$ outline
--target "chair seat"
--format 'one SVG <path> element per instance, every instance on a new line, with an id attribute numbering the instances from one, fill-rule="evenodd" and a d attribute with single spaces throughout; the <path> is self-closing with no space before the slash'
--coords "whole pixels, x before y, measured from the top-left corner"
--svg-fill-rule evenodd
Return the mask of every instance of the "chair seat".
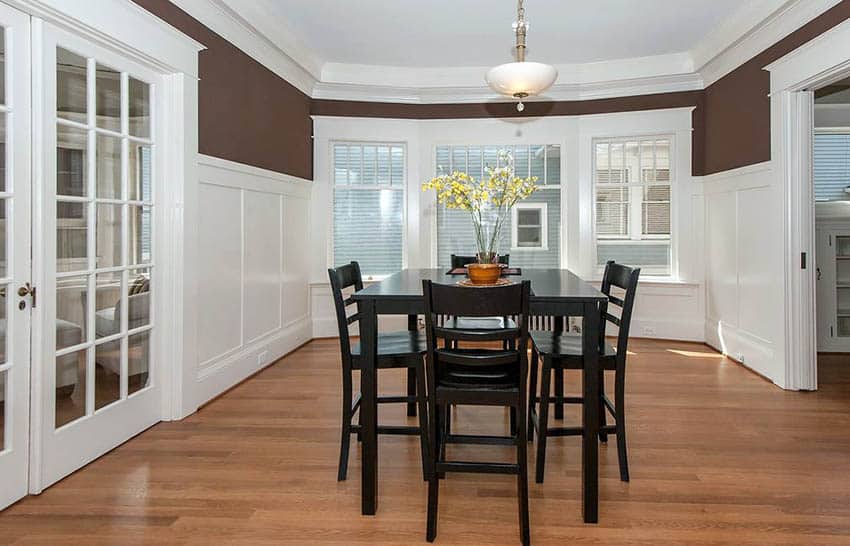
<path id="1" fill-rule="evenodd" d="M 583 355 L 583 339 L 581 334 L 569 332 L 531 331 L 529 334 L 533 344 L 539 354 L 545 357 L 551 357 L 562 360 L 566 363 L 575 362 L 577 368 L 581 368 L 581 359 Z M 611 364 L 616 358 L 616 350 L 607 340 L 604 345 L 604 352 L 599 356 L 604 365 Z"/>
<path id="2" fill-rule="evenodd" d="M 453 317 L 445 321 L 443 328 L 465 330 L 495 330 L 509 328 L 517 328 L 517 324 L 513 319 L 500 317 Z"/>
<path id="3" fill-rule="evenodd" d="M 386 332 L 378 334 L 378 357 L 401 357 L 419 355 L 424 354 L 427 350 L 427 341 L 424 332 L 400 331 L 395 332 Z M 361 354 L 361 344 L 358 342 L 353 344 L 351 352 L 353 357 L 359 357 Z"/>
<path id="4" fill-rule="evenodd" d="M 518 389 L 519 385 L 519 362 L 514 362 L 503 364 L 488 364 L 474 365 L 443 362 L 437 387 L 444 387 L 468 389 L 491 389 L 495 390 Z M 451 354 L 469 357 L 480 358 L 484 361 L 491 360 L 498 361 L 510 357 L 516 358 L 515 352 L 480 349 L 453 349 Z"/>

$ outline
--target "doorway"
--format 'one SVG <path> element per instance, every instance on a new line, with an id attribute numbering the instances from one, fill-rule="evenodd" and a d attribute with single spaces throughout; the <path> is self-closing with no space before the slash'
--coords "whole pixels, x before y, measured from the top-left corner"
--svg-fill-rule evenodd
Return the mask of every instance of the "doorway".
<path id="1" fill-rule="evenodd" d="M 166 294 L 172 294 L 180 276 L 164 276 L 169 267 L 165 218 L 175 210 L 175 197 L 182 188 L 184 106 L 195 100 L 196 86 L 186 96 L 174 92 L 184 77 L 147 63 L 148 58 L 110 41 L 108 46 L 83 24 L 76 30 L 68 14 L 60 14 L 61 26 L 0 3 L 0 485 L 0 510 L 29 493 L 37 493 L 164 418 L 169 418 L 182 401 L 167 390 L 180 372 L 164 365 L 173 343 L 173 319 L 163 318 Z M 104 12 L 131 9 L 122 4 L 103 4 Z M 166 163 L 171 184 L 165 189 Z"/>
<path id="2" fill-rule="evenodd" d="M 816 299 L 818 368 L 817 373 L 819 386 L 850 383 L 850 77 L 815 90 L 814 99 L 812 161 L 812 176 L 814 191 L 817 278 Z"/>

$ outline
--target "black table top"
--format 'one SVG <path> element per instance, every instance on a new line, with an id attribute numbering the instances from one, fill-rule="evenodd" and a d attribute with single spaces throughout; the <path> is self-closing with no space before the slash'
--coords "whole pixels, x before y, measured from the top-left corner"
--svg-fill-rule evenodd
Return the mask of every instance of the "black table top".
<path id="1" fill-rule="evenodd" d="M 568 300 L 572 302 L 597 302 L 607 300 L 606 296 L 592 285 L 566 269 L 540 269 L 522 268 L 522 275 L 506 277 L 512 281 L 531 280 L 532 301 L 549 301 Z M 429 279 L 436 283 L 454 285 L 462 277 L 455 275 L 448 275 L 445 269 L 405 269 L 354 294 L 354 300 L 406 300 L 422 298 L 422 279 Z"/>

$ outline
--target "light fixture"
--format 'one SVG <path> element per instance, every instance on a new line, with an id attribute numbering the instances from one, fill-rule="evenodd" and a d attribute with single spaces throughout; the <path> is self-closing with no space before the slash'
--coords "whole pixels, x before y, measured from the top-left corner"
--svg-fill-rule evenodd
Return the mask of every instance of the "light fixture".
<path id="1" fill-rule="evenodd" d="M 542 63 L 525 61 L 526 39 L 529 24 L 525 21 L 524 0 L 518 0 L 517 11 L 517 20 L 513 25 L 516 37 L 516 53 L 517 61 L 500 65 L 490 69 L 487 73 L 485 79 L 490 87 L 495 91 L 501 94 L 518 98 L 517 110 L 521 112 L 524 108 L 523 99 L 529 96 L 540 94 L 552 86 L 557 78 L 558 73 L 554 66 Z"/>

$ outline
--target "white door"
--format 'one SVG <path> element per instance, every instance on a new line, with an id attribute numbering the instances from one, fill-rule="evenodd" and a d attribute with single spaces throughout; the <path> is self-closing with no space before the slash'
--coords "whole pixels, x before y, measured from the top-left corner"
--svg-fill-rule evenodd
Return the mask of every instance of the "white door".
<path id="1" fill-rule="evenodd" d="M 32 298 L 26 290 L 31 280 L 30 257 L 31 226 L 30 177 L 30 125 L 29 16 L 0 3 L 0 502 L 0 510 L 27 494 L 27 475 L 29 448 L 30 332 Z"/>
<path id="2" fill-rule="evenodd" d="M 35 115 L 39 129 L 34 151 L 42 172 L 36 178 L 34 251 L 40 301 L 34 311 L 36 379 L 34 390 L 39 424 L 35 438 L 31 490 L 36 493 L 162 419 L 162 379 L 154 359 L 157 334 L 152 297 L 161 285 L 153 241 L 157 163 L 156 105 L 162 102 L 158 96 L 159 76 L 113 49 L 102 48 L 85 39 L 33 19 Z"/>

